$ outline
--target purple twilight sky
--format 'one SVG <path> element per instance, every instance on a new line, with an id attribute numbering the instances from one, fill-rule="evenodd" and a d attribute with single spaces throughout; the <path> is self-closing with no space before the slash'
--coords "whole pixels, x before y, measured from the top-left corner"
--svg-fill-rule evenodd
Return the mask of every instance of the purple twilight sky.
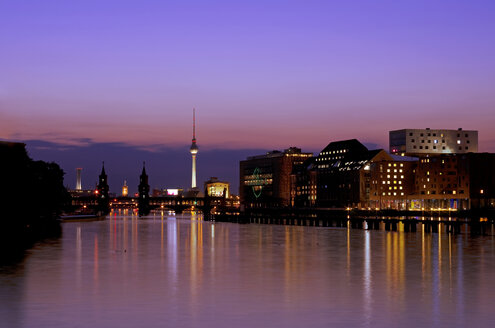
<path id="1" fill-rule="evenodd" d="M 0 140 L 36 140 L 58 144 L 87 147 L 99 143 L 158 149 L 165 147 L 188 147 L 190 143 L 192 107 L 197 108 L 199 152 L 217 149 L 279 149 L 295 146 L 312 151 L 319 151 L 330 141 L 350 138 L 387 148 L 389 130 L 404 128 L 459 128 L 479 130 L 479 150 L 495 152 L 495 1 L 459 1 L 406 0 L 348 1 L 122 1 L 2 0 L 0 4 Z"/>

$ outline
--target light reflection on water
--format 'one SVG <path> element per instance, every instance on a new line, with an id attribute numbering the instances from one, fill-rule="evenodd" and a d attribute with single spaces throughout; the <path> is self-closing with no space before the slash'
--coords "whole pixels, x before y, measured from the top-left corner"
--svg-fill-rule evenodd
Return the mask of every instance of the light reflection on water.
<path id="1" fill-rule="evenodd" d="M 196 327 L 274 327 L 413 327 L 422 326 L 441 327 L 490 326 L 495 299 L 495 286 L 492 281 L 495 271 L 495 244 L 493 236 L 477 237 L 420 231 L 413 233 L 293 226 L 218 223 L 204 222 L 200 216 L 171 216 L 158 214 L 145 219 L 115 213 L 105 221 L 63 223 L 63 236 L 60 240 L 38 245 L 30 251 L 25 261 L 14 268 L 0 268 L 0 317 L 5 327 Z"/>

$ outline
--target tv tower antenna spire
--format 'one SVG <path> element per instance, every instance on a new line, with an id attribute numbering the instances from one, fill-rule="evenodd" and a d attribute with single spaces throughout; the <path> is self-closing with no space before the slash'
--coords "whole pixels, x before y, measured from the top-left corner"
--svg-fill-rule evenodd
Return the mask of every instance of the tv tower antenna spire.
<path id="1" fill-rule="evenodd" d="M 193 135 L 192 144 L 190 148 L 190 152 L 192 156 L 192 170 L 191 187 L 192 189 L 196 188 L 196 155 L 198 152 L 198 148 L 196 143 L 195 128 L 195 108 L 193 108 Z"/>
<path id="2" fill-rule="evenodd" d="M 193 141 L 197 140 L 196 139 L 195 134 L 195 108 L 193 108 Z"/>

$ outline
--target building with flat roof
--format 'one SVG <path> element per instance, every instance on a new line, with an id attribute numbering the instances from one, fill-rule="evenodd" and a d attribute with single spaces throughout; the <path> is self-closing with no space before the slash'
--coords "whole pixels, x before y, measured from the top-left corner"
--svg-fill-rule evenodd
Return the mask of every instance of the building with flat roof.
<path id="1" fill-rule="evenodd" d="M 458 154 L 474 152 L 478 152 L 478 131 L 472 130 L 463 130 L 460 128 L 457 130 L 433 129 L 428 128 L 424 129 L 406 129 L 389 131 L 389 149 L 391 154 L 411 156 L 433 155 L 448 154 Z"/>
<path id="2" fill-rule="evenodd" d="M 302 163 L 307 159 L 314 155 L 311 153 L 303 153 L 300 148 L 291 147 L 283 151 L 275 151 L 269 152 L 263 155 L 248 157 L 247 159 L 240 162 L 240 182 L 239 191 L 241 204 L 246 208 L 286 207 L 290 205 L 291 199 L 291 175 L 294 166 Z"/>

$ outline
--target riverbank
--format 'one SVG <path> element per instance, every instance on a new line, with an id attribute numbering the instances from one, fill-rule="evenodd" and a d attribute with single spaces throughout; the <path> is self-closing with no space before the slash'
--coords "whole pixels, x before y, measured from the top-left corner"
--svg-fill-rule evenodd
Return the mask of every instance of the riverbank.
<path id="1" fill-rule="evenodd" d="M 31 247 L 37 242 L 50 238 L 57 238 L 61 236 L 61 228 L 60 221 L 54 217 L 48 218 L 7 218 L 1 221 L 3 226 L 0 232 L 0 265 L 14 262 L 22 258 L 26 250 Z"/>
<path id="2" fill-rule="evenodd" d="M 421 231 L 435 233 L 444 232 L 452 234 L 468 233 L 476 235 L 495 235 L 495 222 L 494 218 L 481 217 L 423 216 L 415 215 L 411 216 L 397 215 L 372 215 L 368 212 L 365 212 L 369 215 L 359 215 L 355 212 L 347 211 L 334 211 L 330 213 L 326 212 L 314 213 L 265 213 L 247 212 L 236 215 L 221 214 L 205 216 L 205 221 L 226 222 L 245 224 L 266 224 L 323 227 L 341 227 L 357 229 L 395 231 L 412 232 Z"/>

